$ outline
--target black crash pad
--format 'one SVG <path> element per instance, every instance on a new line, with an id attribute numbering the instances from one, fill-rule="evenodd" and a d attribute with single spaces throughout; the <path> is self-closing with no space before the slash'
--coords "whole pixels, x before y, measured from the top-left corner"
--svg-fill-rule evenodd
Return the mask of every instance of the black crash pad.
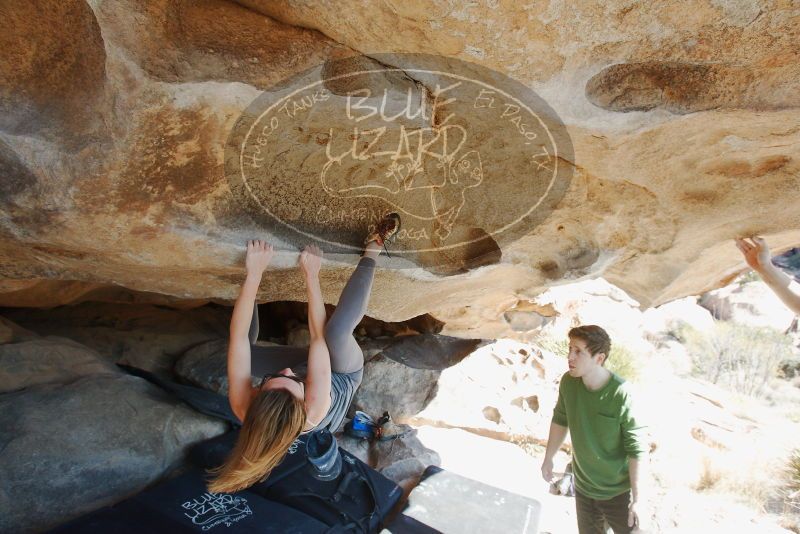
<path id="1" fill-rule="evenodd" d="M 271 501 L 279 503 L 304 513 L 332 527 L 344 525 L 356 520 L 360 526 L 350 528 L 350 532 L 377 532 L 384 520 L 402 497 L 402 490 L 398 485 L 345 450 L 339 449 L 342 459 L 341 472 L 337 478 L 329 481 L 321 481 L 314 478 L 306 456 L 306 441 L 311 438 L 311 434 L 304 434 L 293 443 L 284 459 L 271 473 L 267 479 L 250 487 L 248 491 Z M 197 444 L 191 449 L 189 457 L 198 468 L 208 469 L 220 465 L 232 450 L 239 431 L 235 430 L 225 435 Z"/>
<path id="2" fill-rule="evenodd" d="M 197 470 L 168 481 L 116 505 L 99 510 L 57 528 L 50 532 L 60 534 L 111 533 L 120 534 L 148 533 L 159 534 L 221 533 L 230 534 L 260 533 L 269 534 L 312 534 L 329 532 L 329 527 L 309 516 L 279 503 L 273 502 L 249 491 L 244 491 L 233 494 L 215 494 L 207 492 L 203 471 Z"/>

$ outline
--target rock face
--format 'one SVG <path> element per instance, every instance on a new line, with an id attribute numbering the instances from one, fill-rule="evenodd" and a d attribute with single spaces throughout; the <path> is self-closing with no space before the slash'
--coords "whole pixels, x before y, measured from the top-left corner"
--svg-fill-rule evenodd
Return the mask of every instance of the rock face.
<path id="1" fill-rule="evenodd" d="M 178 310 L 143 304 L 119 305 L 94 302 L 87 302 L 72 306 L 63 306 L 52 310 L 32 309 L 8 309 L 6 315 L 9 319 L 43 335 L 54 335 L 66 337 L 95 350 L 109 362 L 126 364 L 163 375 L 169 376 L 178 357 L 188 349 L 205 342 L 227 336 L 230 318 L 230 309 L 216 306 L 205 306 L 194 309 Z"/>
<path id="2" fill-rule="evenodd" d="M 379 354 L 365 365 L 363 381 L 353 400 L 352 409 L 380 415 L 384 411 L 388 411 L 395 419 L 402 420 L 419 412 L 429 403 L 437 389 L 437 384 L 441 371 L 425 369 L 415 369 Z"/>
<path id="3" fill-rule="evenodd" d="M 227 369 L 227 340 L 220 339 L 201 344 L 188 351 L 177 362 L 174 370 L 176 375 L 191 384 L 222 394 L 227 395 L 228 390 Z"/>
<path id="4" fill-rule="evenodd" d="M 384 350 L 384 355 L 388 358 L 415 369 L 441 370 L 458 363 L 474 350 L 483 341 L 479 339 L 464 339 L 428 333 L 424 334 L 407 336 L 396 339 Z"/>
<path id="5" fill-rule="evenodd" d="M 317 66 L 331 99 L 343 105 L 353 85 L 337 75 L 377 64 L 370 57 L 385 52 L 439 56 L 446 65 L 465 60 L 533 90 L 563 124 L 573 149 L 549 160 L 570 169 L 573 178 L 533 216 L 514 241 L 496 240 L 483 223 L 502 219 L 504 207 L 537 195 L 538 182 L 525 179 L 507 131 L 472 125 L 481 154 L 445 162 L 449 182 L 433 185 L 429 197 L 411 192 L 417 166 L 348 163 L 347 171 L 332 178 L 337 192 L 378 185 L 393 172 L 417 207 L 428 203 L 434 220 L 430 235 L 413 235 L 410 227 L 396 246 L 399 255 L 378 272 L 368 314 L 395 322 L 428 312 L 437 318 L 497 316 L 525 304 L 560 280 L 602 275 L 647 306 L 717 287 L 745 267 L 730 240 L 738 235 L 763 234 L 776 251 L 800 243 L 800 82 L 800 13 L 789 3 L 693 1 L 635 5 L 623 2 L 575 6 L 558 2 L 540 6 L 386 2 L 365 9 L 357 2 L 190 1 L 186 0 L 48 2 L 6 2 L 0 9 L 9 29 L 0 37 L 5 53 L 0 67 L 0 304 L 51 306 L 95 292 L 114 294 L 119 286 L 170 301 L 233 300 L 241 281 L 244 241 L 257 236 L 273 241 L 280 251 L 262 287 L 261 300 L 305 300 L 302 278 L 290 269 L 296 261 L 298 241 L 288 238 L 281 223 L 266 224 L 252 206 L 242 202 L 226 171 L 225 143 L 238 118 L 263 89 L 279 96 L 285 79 Z M 313 237 L 332 232 L 353 247 L 338 258 L 350 261 L 370 222 L 393 205 L 379 194 L 364 200 L 357 217 L 339 207 L 341 200 L 305 187 L 316 159 L 352 128 L 328 103 L 319 114 L 298 104 L 296 128 L 283 132 L 281 152 L 271 152 L 256 193 L 270 187 L 283 218 Z M 431 99 L 430 82 L 406 70 L 366 75 L 362 79 L 401 102 L 407 88 Z M 322 283 L 326 301 L 334 304 L 351 267 L 326 263 Z M 448 103 L 426 122 L 418 117 L 399 120 L 395 126 L 439 134 L 448 124 Z M 476 245 L 453 252 L 446 247 L 453 236 Z M 427 252 L 403 256 L 418 238 L 427 243 Z M 536 316 L 513 316 L 515 328 L 529 328 Z"/>
<path id="6" fill-rule="evenodd" d="M 196 442 L 225 432 L 226 423 L 196 413 L 146 381 L 122 373 L 90 349 L 70 340 L 52 337 L 0 345 L 0 458 L 0 470 L 3 474 L 0 489 L 0 532 L 33 532 L 43 530 L 92 510 L 120 500 L 143 489 L 181 462 L 185 448 Z"/>
<path id="7" fill-rule="evenodd" d="M 455 427 L 464 428 L 483 435 L 512 441 L 526 435 L 541 443 L 545 441 L 558 392 L 557 383 L 566 369 L 566 361 L 562 358 L 538 351 L 532 345 L 509 340 L 499 340 L 478 349 L 458 364 L 443 371 L 437 385 L 437 391 L 425 408 L 410 419 L 413 424 L 427 424 L 446 428 Z"/>
<path id="8" fill-rule="evenodd" d="M 59 338 L 38 339 L 17 343 L 0 345 L 0 360 L 3 364 L 0 370 L 0 394 L 22 390 L 36 385 L 52 383 L 67 383 L 78 379 L 86 375 L 95 375 L 100 374 L 113 375 L 119 372 L 109 363 L 104 361 L 95 353 L 86 347 L 67 339 Z"/>
<path id="9" fill-rule="evenodd" d="M 364 378 L 353 400 L 351 411 L 360 410 L 378 416 L 385 411 L 389 411 L 395 420 L 401 420 L 415 415 L 425 407 L 436 392 L 437 382 L 442 370 L 451 367 L 469 355 L 482 341 L 475 339 L 462 339 L 432 334 L 418 334 L 378 340 L 359 340 L 365 355 Z M 196 346 L 187 351 L 176 363 L 174 371 L 179 378 L 187 383 L 225 395 L 228 389 L 226 363 L 228 339 L 217 339 Z M 258 341 L 258 346 L 274 346 L 277 350 L 271 357 L 271 367 L 264 362 L 254 361 L 252 370 L 254 385 L 260 381 L 261 371 L 274 372 L 286 366 L 305 365 L 307 357 L 306 350 L 263 341 Z"/>
<path id="10" fill-rule="evenodd" d="M 414 416 L 427 406 L 436 393 L 438 380 L 442 371 L 457 364 L 471 353 L 482 341 L 478 339 L 463 339 L 433 334 L 418 334 L 392 339 L 381 352 L 365 363 L 364 378 L 353 400 L 353 410 L 361 410 L 371 414 L 379 414 L 388 411 L 395 420 L 401 421 Z"/>

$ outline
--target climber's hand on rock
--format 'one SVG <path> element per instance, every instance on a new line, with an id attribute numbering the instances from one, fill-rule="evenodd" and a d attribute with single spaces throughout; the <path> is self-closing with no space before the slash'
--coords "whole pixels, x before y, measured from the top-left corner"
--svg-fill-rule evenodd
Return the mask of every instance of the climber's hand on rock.
<path id="1" fill-rule="evenodd" d="M 251 240 L 247 242 L 246 265 L 246 270 L 248 274 L 261 275 L 270 263 L 273 253 L 273 246 L 264 241 L 258 240 Z"/>
<path id="2" fill-rule="evenodd" d="M 321 262 L 323 254 L 322 250 L 317 245 L 307 245 L 301 253 L 299 261 L 300 266 L 306 278 L 314 278 L 318 277 L 321 266 Z"/>

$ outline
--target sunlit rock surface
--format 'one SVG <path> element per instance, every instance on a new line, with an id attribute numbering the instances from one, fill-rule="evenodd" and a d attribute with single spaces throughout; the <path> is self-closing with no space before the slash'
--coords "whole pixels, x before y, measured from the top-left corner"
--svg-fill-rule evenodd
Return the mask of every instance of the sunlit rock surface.
<path id="1" fill-rule="evenodd" d="M 340 72 L 332 60 L 355 55 L 352 65 L 374 65 L 368 57 L 384 53 L 421 53 L 474 63 L 531 88 L 561 119 L 571 140 L 570 179 L 560 197 L 512 241 L 491 243 L 486 225 L 503 214 L 495 206 L 532 195 L 514 158 L 493 159 L 494 141 L 511 139 L 505 130 L 483 144 L 481 175 L 449 175 L 469 190 L 463 203 L 448 185 L 430 196 L 434 215 L 429 252 L 382 261 L 368 313 L 383 320 L 400 320 L 428 312 L 439 318 L 470 317 L 477 322 L 528 307 L 544 290 L 565 280 L 601 275 L 647 306 L 718 287 L 744 267 L 732 237 L 761 233 L 776 250 L 800 243 L 800 47 L 800 12 L 790 3 L 701 1 L 632 5 L 620 2 L 576 6 L 568 3 L 477 5 L 423 1 L 374 3 L 367 8 L 356 2 L 178 1 L 5 3 L 0 14 L 9 23 L 0 38 L 4 52 L 0 67 L 0 305 L 52 306 L 83 298 L 87 293 L 131 289 L 162 303 L 235 299 L 246 239 L 262 236 L 280 249 L 260 291 L 262 300 L 305 300 L 303 278 L 294 270 L 298 240 L 288 238 L 280 224 L 268 225 L 235 195 L 225 170 L 225 142 L 242 112 L 265 90 L 298 73 L 322 65 L 327 89 L 339 99 L 353 87 L 332 79 Z M 287 187 L 276 203 L 313 235 L 330 232 L 356 247 L 371 220 L 347 218 L 338 211 L 325 212 L 326 199 L 314 190 L 291 187 L 327 142 L 313 128 L 348 131 L 340 116 L 301 110 L 298 128 L 310 128 L 304 139 L 296 130 L 285 155 L 272 154 L 267 175 L 273 188 Z M 321 279 L 326 301 L 334 304 L 351 268 L 345 261 L 326 265 Z M 399 93 L 425 83 L 397 71 L 368 81 Z M 480 244 L 451 254 L 445 247 L 453 236 Z M 386 199 L 364 199 L 369 216 L 392 207 Z M 525 329 L 538 319 L 519 315 L 509 320 Z M 395 246 L 400 253 L 414 240 L 408 231 Z"/>

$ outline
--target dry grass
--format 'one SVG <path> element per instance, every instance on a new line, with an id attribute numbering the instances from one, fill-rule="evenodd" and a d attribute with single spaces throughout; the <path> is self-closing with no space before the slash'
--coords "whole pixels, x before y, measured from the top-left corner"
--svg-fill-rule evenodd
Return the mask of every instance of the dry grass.
<path id="1" fill-rule="evenodd" d="M 800 520 L 796 517 L 791 517 L 783 516 L 780 521 L 780 526 L 796 534 L 800 534 Z"/>
<path id="2" fill-rule="evenodd" d="M 697 481 L 691 486 L 695 491 L 708 495 L 728 496 L 754 510 L 780 516 L 783 527 L 799 533 L 800 523 L 800 449 L 796 449 L 787 457 L 778 450 L 752 449 L 721 452 L 717 455 L 703 457 L 702 464 Z"/>
<path id="3" fill-rule="evenodd" d="M 794 449 L 790 455 L 786 469 L 787 489 L 792 493 L 800 492 L 800 449 Z"/>
<path id="4" fill-rule="evenodd" d="M 789 457 L 785 471 L 786 488 L 783 495 L 783 505 L 781 525 L 785 528 L 794 532 L 800 534 L 800 448 L 793 450 Z"/>
<path id="5" fill-rule="evenodd" d="M 698 480 L 694 487 L 694 489 L 701 492 L 704 491 L 708 491 L 716 489 L 722 477 L 722 473 L 718 471 L 711 461 L 708 457 L 703 457 L 702 469 Z"/>
<path id="6" fill-rule="evenodd" d="M 772 329 L 763 327 L 755 327 L 718 320 L 710 331 L 699 331 L 687 325 L 678 332 L 693 359 L 694 374 L 735 392 L 756 397 L 762 397 L 769 392 L 770 383 L 778 376 L 781 363 L 790 360 L 793 356 L 793 349 L 789 337 Z"/>

